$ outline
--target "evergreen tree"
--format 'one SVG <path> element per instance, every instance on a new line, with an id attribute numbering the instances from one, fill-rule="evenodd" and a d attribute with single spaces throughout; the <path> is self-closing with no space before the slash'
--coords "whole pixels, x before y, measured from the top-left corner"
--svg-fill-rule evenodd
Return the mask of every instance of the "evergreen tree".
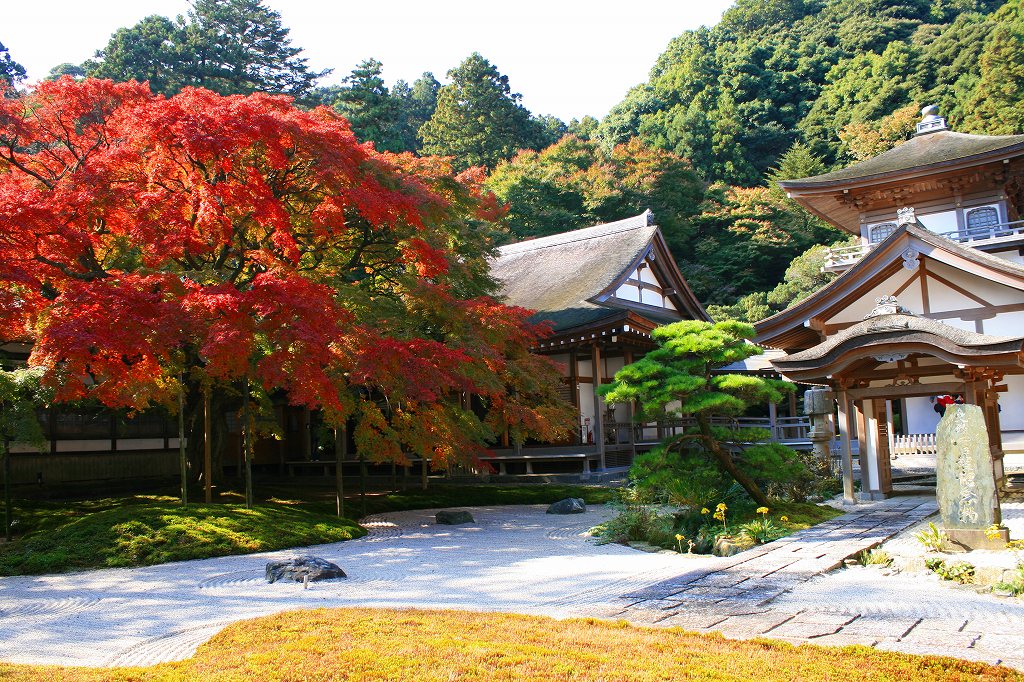
<path id="1" fill-rule="evenodd" d="M 95 59 L 86 62 L 83 66 L 86 76 L 123 81 L 148 81 L 152 90 L 157 93 L 171 95 L 177 92 L 185 85 L 200 85 L 194 66 L 191 62 L 191 46 L 186 44 L 186 35 L 181 25 L 165 17 L 154 15 L 145 18 L 132 27 L 120 28 L 112 36 L 106 47 L 97 53 Z"/>
<path id="2" fill-rule="evenodd" d="M 395 152 L 406 151 L 396 129 L 398 108 L 396 103 L 381 77 L 382 63 L 372 58 L 360 63 L 344 81 L 345 85 L 339 89 L 334 105 L 336 110 L 348 119 L 359 141 L 373 141 L 378 150 Z"/>
<path id="3" fill-rule="evenodd" d="M 392 97 L 397 108 L 395 128 L 396 135 L 401 141 L 401 148 L 406 151 L 419 152 L 420 143 L 417 133 L 424 123 L 433 115 L 437 102 L 437 95 L 441 85 L 431 72 L 425 72 L 410 86 L 400 79 L 392 90 Z"/>
<path id="4" fill-rule="evenodd" d="M 1021 0 L 1011 0 L 995 13 L 995 26 L 980 57 L 980 73 L 970 105 L 971 114 L 967 120 L 974 130 L 991 134 L 1012 134 L 1024 132 L 1024 28 L 1024 7 Z"/>
<path id="5" fill-rule="evenodd" d="M 437 106 L 432 116 L 419 130 L 423 154 L 453 156 L 455 166 L 461 170 L 475 165 L 493 168 L 499 161 L 510 158 L 520 149 L 537 148 L 543 140 L 540 127 L 520 103 L 522 96 L 511 91 L 507 77 L 501 74 L 496 67 L 478 53 L 474 53 L 461 64 L 447 73 L 451 83 L 441 88 L 438 94 Z"/>
<path id="6" fill-rule="evenodd" d="M 658 347 L 616 373 L 613 383 L 602 387 L 601 392 L 607 402 L 636 404 L 638 422 L 651 421 L 664 416 L 692 419 L 694 425 L 682 434 L 668 437 L 651 456 L 655 458 L 682 458 L 685 464 L 682 468 L 700 475 L 709 468 L 740 484 L 755 503 L 766 506 L 770 503 L 758 481 L 785 480 L 794 476 L 803 468 L 795 452 L 776 443 L 758 442 L 768 440 L 767 430 L 739 428 L 721 419 L 742 416 L 750 406 L 758 403 L 779 402 L 795 388 L 787 382 L 746 375 L 719 374 L 715 372 L 723 366 L 763 352 L 748 340 L 755 337 L 753 326 L 735 322 L 681 321 L 654 329 L 652 336 Z M 737 449 L 735 445 L 756 443 Z"/>
<path id="7" fill-rule="evenodd" d="M 83 65 L 88 76 L 124 81 L 130 80 L 149 81 L 153 91 L 168 95 L 174 94 L 186 86 L 199 86 L 224 94 L 242 94 L 256 92 L 282 93 L 300 97 L 309 93 L 316 81 L 330 71 L 314 72 L 309 70 L 300 48 L 292 47 L 287 28 L 282 26 L 279 13 L 266 7 L 261 0 L 194 0 L 187 17 L 178 17 L 176 21 L 160 16 L 147 17 L 133 27 L 118 29 L 105 48 L 97 52 L 96 57 Z"/>
<path id="8" fill-rule="evenodd" d="M 0 82 L 3 82 L 5 89 L 13 90 L 26 76 L 26 72 L 23 66 L 12 59 L 8 49 L 0 42 Z"/>

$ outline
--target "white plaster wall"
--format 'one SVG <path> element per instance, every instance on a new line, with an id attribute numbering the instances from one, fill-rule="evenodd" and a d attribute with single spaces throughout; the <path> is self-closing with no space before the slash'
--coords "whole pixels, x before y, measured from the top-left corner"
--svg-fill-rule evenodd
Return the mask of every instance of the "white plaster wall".
<path id="1" fill-rule="evenodd" d="M 616 298 L 633 301 L 639 301 L 640 297 L 640 290 L 635 285 L 629 284 L 624 284 L 617 289 L 615 294 Z"/>
<path id="2" fill-rule="evenodd" d="M 585 443 L 586 441 L 586 432 L 585 419 L 590 418 L 589 430 L 593 430 L 596 424 L 595 419 L 593 385 L 589 383 L 580 383 L 578 386 L 578 391 L 580 410 L 580 423 L 584 430 L 582 434 Z"/>
<path id="3" fill-rule="evenodd" d="M 828 320 L 827 323 L 832 324 L 848 322 L 860 322 L 874 307 L 876 298 L 890 295 L 916 273 L 902 268 L 897 274 L 865 293 L 857 300 Z M 921 313 L 919 293 L 912 291 L 920 288 L 912 283 L 909 288 L 898 297 L 900 303 L 915 313 Z M 917 295 L 916 307 L 912 298 Z"/>
<path id="4" fill-rule="evenodd" d="M 654 290 L 645 289 L 642 291 L 641 302 L 645 304 L 659 307 L 663 307 L 663 296 Z"/>
<path id="5" fill-rule="evenodd" d="M 651 267 L 646 267 L 641 270 L 638 278 L 643 282 L 656 285 L 661 286 L 661 283 L 654 274 Z M 637 276 L 635 272 L 631 277 L 636 278 Z"/>
<path id="6" fill-rule="evenodd" d="M 623 357 L 608 357 L 604 359 L 604 378 L 607 379 L 613 377 L 615 373 L 622 369 L 625 364 Z"/>
<path id="7" fill-rule="evenodd" d="M 1009 287 L 979 276 L 968 274 L 944 264 L 930 260 L 927 265 L 928 269 L 993 305 L 1017 303 L 1024 300 L 1024 294 L 1020 290 Z M 959 309 L 969 307 L 978 307 L 980 304 L 947 287 L 934 279 L 929 278 L 929 297 L 933 311 Z"/>
<path id="8" fill-rule="evenodd" d="M 593 377 L 592 364 L 591 360 L 587 359 L 585 360 L 578 360 L 578 376 L 583 377 Z"/>
<path id="9" fill-rule="evenodd" d="M 950 232 L 958 229 L 957 223 L 956 210 L 938 212 L 926 214 L 918 214 L 917 216 L 920 222 L 929 230 L 937 233 Z"/>
<path id="10" fill-rule="evenodd" d="M 906 411 L 904 417 L 906 424 L 905 430 L 909 434 L 917 434 L 934 433 L 941 415 L 934 411 L 934 403 L 927 397 L 912 397 L 905 400 Z"/>
<path id="11" fill-rule="evenodd" d="M 874 400 L 865 400 L 863 406 L 866 430 L 868 436 L 861 445 L 862 447 L 866 446 L 868 471 L 868 476 L 869 486 L 871 490 L 878 490 L 880 486 L 879 479 L 878 454 L 876 444 L 879 435 L 877 419 L 874 418 Z"/>
<path id="12" fill-rule="evenodd" d="M 1012 250 L 993 252 L 989 252 L 990 255 L 998 257 L 1005 260 L 1019 264 L 1024 264 L 1024 256 L 1022 256 L 1016 248 Z"/>
<path id="13" fill-rule="evenodd" d="M 950 318 L 941 320 L 942 323 L 955 328 L 973 332 L 977 331 L 977 326 L 974 320 L 963 320 L 959 318 Z"/>
<path id="14" fill-rule="evenodd" d="M 985 334 L 1000 336 L 1017 336 L 1024 335 L 1024 311 L 999 314 L 994 318 L 982 320 L 983 330 Z"/>
<path id="15" fill-rule="evenodd" d="M 999 402 L 1002 408 L 1000 415 L 1000 423 L 1002 431 L 1017 431 L 1024 430 L 1024 375 L 1012 375 L 1006 377 L 1004 381 L 1008 387 L 1008 392 L 999 394 Z"/>

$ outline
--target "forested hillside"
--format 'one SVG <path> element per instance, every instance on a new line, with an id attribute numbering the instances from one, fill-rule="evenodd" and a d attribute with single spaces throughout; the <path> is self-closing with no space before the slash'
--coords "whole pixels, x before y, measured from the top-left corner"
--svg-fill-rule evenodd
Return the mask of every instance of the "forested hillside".
<path id="1" fill-rule="evenodd" d="M 335 86 L 318 85 L 327 72 L 311 72 L 275 13 L 258 0 L 196 0 L 187 17 L 152 17 L 120 30 L 86 64 L 59 64 L 51 74 L 147 80 L 156 91 L 171 94 L 190 84 L 225 93 L 264 91 L 293 94 L 304 106 L 330 105 L 348 118 L 357 137 L 385 151 L 450 156 L 457 170 L 481 166 L 489 176 L 485 184 L 509 210 L 493 232 L 500 241 L 542 235 L 625 217 L 651 207 L 696 294 L 718 315 L 757 320 L 820 287 L 821 245 L 846 238 L 790 202 L 772 181 L 818 173 L 875 155 L 907 139 L 923 104 L 937 104 L 956 131 L 995 134 L 1024 133 L 1024 0 L 738 0 L 716 26 L 682 33 L 668 44 L 644 82 L 635 87 L 600 121 L 586 115 L 568 122 L 528 112 L 500 68 L 476 52 L 448 71 L 444 83 L 428 72 L 411 84 L 401 81 L 387 88 L 381 62 L 368 57 Z M 0 65 L 16 83 L 20 74 L 10 56 L 2 53 Z"/>

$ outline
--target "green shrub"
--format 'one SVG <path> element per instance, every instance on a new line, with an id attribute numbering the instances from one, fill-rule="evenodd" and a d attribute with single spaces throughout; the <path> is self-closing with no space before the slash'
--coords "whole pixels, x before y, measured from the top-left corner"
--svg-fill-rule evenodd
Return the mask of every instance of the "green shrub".
<path id="1" fill-rule="evenodd" d="M 764 518 L 748 522 L 740 525 L 738 534 L 742 538 L 747 538 L 755 544 L 764 544 L 775 540 L 787 534 L 786 530 L 774 524 L 770 517 L 764 516 Z"/>
<path id="2" fill-rule="evenodd" d="M 1024 563 L 1018 563 L 1016 567 L 1017 575 L 1008 581 L 1000 581 L 994 586 L 996 590 L 1008 592 L 1014 596 L 1019 596 L 1024 594 Z"/>
<path id="3" fill-rule="evenodd" d="M 886 551 L 877 548 L 861 551 L 857 556 L 858 563 L 863 566 L 877 565 L 886 566 L 890 566 L 893 562 L 893 557 Z"/>
<path id="4" fill-rule="evenodd" d="M 928 568 L 944 579 L 956 582 L 960 584 L 968 584 L 974 581 L 975 567 L 970 563 L 963 561 L 959 561 L 948 564 L 943 560 L 936 558 L 932 558 L 925 561 L 927 569 Z"/>
<path id="5" fill-rule="evenodd" d="M 922 530 L 914 534 L 915 539 L 930 551 L 939 552 L 945 544 L 947 539 L 942 530 L 935 526 L 934 522 L 929 522 L 929 528 L 926 530 Z"/>

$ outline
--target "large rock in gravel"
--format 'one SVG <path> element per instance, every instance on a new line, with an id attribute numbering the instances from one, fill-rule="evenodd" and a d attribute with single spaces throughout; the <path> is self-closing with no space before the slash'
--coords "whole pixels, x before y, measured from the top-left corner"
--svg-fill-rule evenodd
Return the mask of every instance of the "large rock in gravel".
<path id="1" fill-rule="evenodd" d="M 347 577 L 344 571 L 337 565 L 321 558 L 310 556 L 299 556 L 283 561 L 268 562 L 266 566 L 266 580 L 271 583 L 283 580 L 291 580 L 302 583 L 307 577 L 310 582 Z"/>
<path id="2" fill-rule="evenodd" d="M 476 522 L 470 512 L 462 510 L 445 510 L 437 512 L 435 516 L 435 520 L 437 524 L 448 525 L 457 525 Z"/>
<path id="3" fill-rule="evenodd" d="M 567 498 L 551 504 L 548 508 L 546 513 L 551 514 L 574 514 L 586 512 L 586 506 L 584 500 L 580 498 Z"/>

